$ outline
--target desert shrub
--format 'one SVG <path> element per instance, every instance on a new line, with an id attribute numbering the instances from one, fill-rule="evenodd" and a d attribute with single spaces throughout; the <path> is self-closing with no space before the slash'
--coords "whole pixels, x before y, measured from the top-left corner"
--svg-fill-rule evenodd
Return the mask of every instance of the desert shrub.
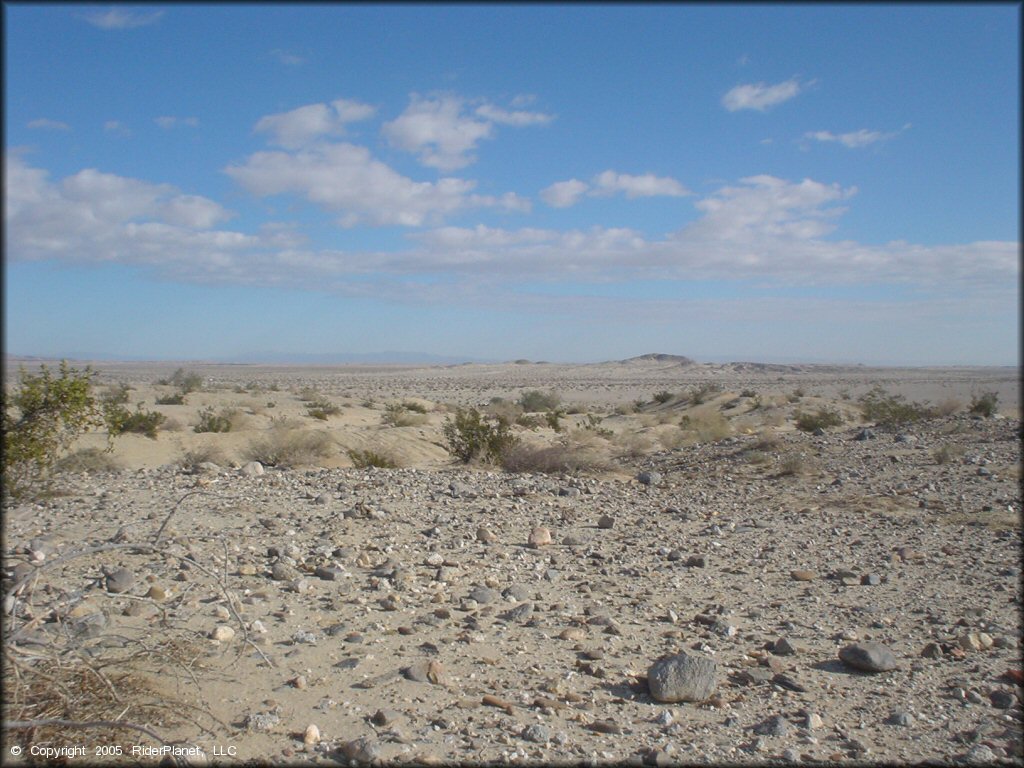
<path id="1" fill-rule="evenodd" d="M 496 396 L 491 399 L 484 410 L 489 417 L 503 419 L 510 423 L 521 423 L 519 420 L 524 418 L 523 409 L 518 403 L 505 398 Z M 522 425 L 531 428 L 539 425 L 539 423 L 531 425 L 522 422 Z"/>
<path id="2" fill-rule="evenodd" d="M 754 389 L 747 389 L 742 390 L 739 397 L 753 398 L 757 397 L 757 393 Z"/>
<path id="3" fill-rule="evenodd" d="M 144 410 L 143 403 L 138 403 L 134 412 L 129 411 L 120 406 L 113 410 L 108 411 L 107 418 L 109 435 L 114 436 L 126 433 L 142 434 L 152 439 L 157 439 L 157 430 L 167 419 L 161 412 Z"/>
<path id="4" fill-rule="evenodd" d="M 648 435 L 636 432 L 630 433 L 621 433 L 615 436 L 614 442 L 617 449 L 616 454 L 619 458 L 624 458 L 637 459 L 647 455 L 653 449 L 653 443 Z"/>
<path id="5" fill-rule="evenodd" d="M 700 405 L 707 401 L 708 398 L 722 391 L 721 385 L 714 383 L 705 383 L 690 389 L 687 396 L 688 402 L 692 405 Z"/>
<path id="6" fill-rule="evenodd" d="M 859 398 L 863 415 L 866 420 L 873 421 L 879 426 L 896 426 L 931 418 L 935 412 L 925 404 L 914 402 L 907 402 L 902 395 L 891 395 L 877 385 Z"/>
<path id="7" fill-rule="evenodd" d="M 62 360 L 57 378 L 43 365 L 39 374 L 28 374 L 23 368 L 19 372 L 19 387 L 14 393 L 3 392 L 3 480 L 4 494 L 16 498 L 30 495 L 48 482 L 54 464 L 75 439 L 91 428 L 101 426 L 104 421 L 103 408 L 92 392 L 93 371 L 87 367 L 83 372 L 70 367 Z"/>
<path id="8" fill-rule="evenodd" d="M 674 393 L 666 390 L 658 392 L 653 395 L 653 401 L 659 404 L 663 404 L 667 403 L 675 397 Z"/>
<path id="9" fill-rule="evenodd" d="M 606 438 L 613 437 L 613 432 L 605 427 L 600 426 L 603 421 L 603 417 L 588 413 L 586 419 L 582 425 L 582 429 L 589 431 Z"/>
<path id="10" fill-rule="evenodd" d="M 161 397 L 157 397 L 155 401 L 157 405 L 182 405 L 185 401 L 185 394 L 182 392 L 179 392 Z"/>
<path id="11" fill-rule="evenodd" d="M 341 412 L 341 408 L 327 400 L 322 398 L 318 398 L 307 403 L 307 416 L 321 420 L 327 420 L 329 416 L 336 415 Z"/>
<path id="12" fill-rule="evenodd" d="M 251 441 L 244 452 L 245 459 L 257 461 L 266 466 L 285 466 L 290 467 L 313 464 L 331 454 L 333 443 L 328 433 L 307 431 L 287 418 L 275 421 L 264 435 Z"/>
<path id="13" fill-rule="evenodd" d="M 594 468 L 598 463 L 592 452 L 564 443 L 545 446 L 532 445 L 520 442 L 503 452 L 500 461 L 502 468 L 510 472 L 534 472 L 552 474 L 577 471 Z"/>
<path id="14" fill-rule="evenodd" d="M 363 469 L 371 467 L 382 468 L 396 468 L 398 465 L 394 459 L 382 453 L 379 453 L 369 449 L 360 450 L 356 449 L 351 449 L 346 452 L 356 469 Z"/>
<path id="15" fill-rule="evenodd" d="M 187 371 L 182 368 L 178 368 L 169 378 L 156 380 L 157 385 L 170 385 L 178 387 L 185 395 L 193 392 L 198 391 L 202 388 L 204 380 L 200 374 L 192 371 Z"/>
<path id="16" fill-rule="evenodd" d="M 558 434 L 563 430 L 560 422 L 560 417 L 564 416 L 564 414 L 561 410 L 555 409 L 547 412 L 544 416 L 546 425 Z"/>
<path id="17" fill-rule="evenodd" d="M 743 452 L 743 457 L 747 463 L 755 465 L 764 465 L 770 463 L 771 459 L 771 455 L 763 451 L 752 449 Z"/>
<path id="18" fill-rule="evenodd" d="M 970 413 L 980 415 L 984 417 L 991 417 L 996 414 L 997 410 L 998 396 L 997 392 L 987 392 L 979 396 L 973 397 L 969 409 Z"/>
<path id="19" fill-rule="evenodd" d="M 798 455 L 794 454 L 783 458 L 779 465 L 778 475 L 783 476 L 791 476 L 802 475 L 807 471 L 807 467 L 803 458 Z"/>
<path id="20" fill-rule="evenodd" d="M 541 414 L 531 413 L 533 414 L 522 413 L 516 417 L 514 423 L 517 425 L 527 429 L 534 430 L 542 427 L 545 423 L 545 418 Z"/>
<path id="21" fill-rule="evenodd" d="M 108 387 L 100 397 L 100 402 L 105 405 L 123 405 L 129 402 L 129 394 L 131 390 L 130 386 L 124 383 Z"/>
<path id="22" fill-rule="evenodd" d="M 658 436 L 658 440 L 662 447 L 667 450 L 674 450 L 683 446 L 687 441 L 688 433 L 679 427 L 675 427 L 668 430 L 662 431 Z"/>
<path id="23" fill-rule="evenodd" d="M 932 457 L 937 464 L 943 465 L 951 462 L 963 456 L 965 451 L 962 446 L 946 444 L 938 447 L 932 451 Z"/>
<path id="24" fill-rule="evenodd" d="M 799 430 L 807 432 L 813 432 L 818 429 L 822 429 L 843 425 L 843 419 L 841 414 L 834 410 L 825 408 L 821 408 L 815 414 L 800 412 L 797 413 L 795 418 L 796 426 Z"/>
<path id="25" fill-rule="evenodd" d="M 805 390 L 799 387 L 793 390 L 787 397 L 787 399 L 790 403 L 794 403 L 798 402 L 806 395 Z"/>
<path id="26" fill-rule="evenodd" d="M 683 416 L 679 425 L 685 430 L 692 432 L 699 442 L 716 442 L 732 435 L 732 428 L 727 418 L 717 411 L 709 413 L 701 413 Z"/>
<path id="27" fill-rule="evenodd" d="M 221 447 L 214 445 L 206 445 L 197 447 L 187 451 L 182 455 L 178 461 L 179 466 L 187 469 L 191 469 L 202 463 L 208 462 L 216 464 L 220 466 L 225 466 L 229 464 L 229 460 Z"/>
<path id="28" fill-rule="evenodd" d="M 314 387 L 304 387 L 298 391 L 297 397 L 301 402 L 312 403 L 322 399 L 321 394 Z"/>
<path id="29" fill-rule="evenodd" d="M 211 405 L 199 411 L 199 421 L 193 428 L 196 433 L 223 433 L 231 431 L 232 427 L 232 421 L 236 414 L 236 411 L 232 409 L 223 409 L 220 413 L 216 413 Z"/>
<path id="30" fill-rule="evenodd" d="M 457 408 L 454 415 L 445 421 L 442 430 L 450 453 L 464 463 L 479 459 L 490 462 L 499 462 L 504 454 L 518 443 L 518 439 L 511 432 L 508 422 L 502 419 L 487 421 L 476 408 L 465 409 Z"/>
<path id="31" fill-rule="evenodd" d="M 63 472 L 86 473 L 114 471 L 121 468 L 120 463 L 111 456 L 110 451 L 94 447 L 87 447 L 70 453 L 58 459 L 53 469 L 59 473 Z"/>
<path id="32" fill-rule="evenodd" d="M 402 406 L 406 411 L 414 413 L 423 414 L 427 414 L 427 408 L 423 404 L 413 401 L 403 401 Z"/>
<path id="33" fill-rule="evenodd" d="M 410 412 L 404 404 L 391 403 L 386 406 L 382 419 L 383 424 L 394 427 L 419 426 L 427 423 L 428 419 L 425 410 Z"/>
<path id="34" fill-rule="evenodd" d="M 561 399 L 557 392 L 551 390 L 546 393 L 538 390 L 531 390 L 522 393 L 518 402 L 524 411 L 530 413 L 551 411 L 557 409 L 561 402 Z"/>
<path id="35" fill-rule="evenodd" d="M 765 451 L 769 452 L 776 451 L 782 446 L 782 441 L 779 436 L 772 432 L 764 431 L 759 434 L 757 440 L 754 444 L 754 449 L 760 451 Z"/>

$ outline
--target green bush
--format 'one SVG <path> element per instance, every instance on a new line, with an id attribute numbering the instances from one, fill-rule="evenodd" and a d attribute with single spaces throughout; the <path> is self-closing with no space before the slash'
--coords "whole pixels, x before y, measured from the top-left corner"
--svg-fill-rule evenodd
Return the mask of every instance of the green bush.
<path id="1" fill-rule="evenodd" d="M 346 452 L 356 469 L 364 469 L 369 467 L 384 468 L 396 468 L 397 464 L 392 458 L 381 453 L 378 453 L 369 449 L 361 450 L 351 449 Z"/>
<path id="2" fill-rule="evenodd" d="M 125 433 L 134 433 L 143 434 L 152 439 L 157 439 L 157 428 L 167 420 L 161 412 L 144 410 L 142 403 L 138 403 L 135 412 L 130 412 L 122 407 L 118 406 L 117 410 L 108 412 L 108 431 L 113 436 Z"/>
<path id="3" fill-rule="evenodd" d="M 341 410 L 339 406 L 321 398 L 310 401 L 307 407 L 307 415 L 320 420 L 327 420 L 329 416 L 340 414 Z"/>
<path id="4" fill-rule="evenodd" d="M 799 430 L 807 432 L 813 432 L 819 428 L 823 429 L 843 425 L 843 419 L 840 413 L 834 410 L 825 408 L 820 408 L 816 414 L 798 412 L 796 415 L 796 425 Z"/>
<path id="5" fill-rule="evenodd" d="M 4 493 L 12 498 L 20 498 L 42 490 L 40 486 L 48 483 L 55 463 L 72 442 L 90 428 L 102 426 L 104 422 L 103 408 L 92 392 L 93 371 L 88 367 L 82 371 L 69 367 L 66 361 L 61 361 L 58 377 L 54 377 L 44 364 L 37 375 L 28 374 L 23 368 L 19 371 L 19 386 L 13 394 L 3 393 L 3 426 L 4 438 L 3 467 Z"/>
<path id="6" fill-rule="evenodd" d="M 557 409 L 561 402 L 560 396 L 553 390 L 546 393 L 538 390 L 531 390 L 522 393 L 518 402 L 524 411 L 529 413 L 536 412 L 544 412 Z"/>
<path id="7" fill-rule="evenodd" d="M 709 397 L 722 391 L 721 385 L 714 383 L 705 383 L 691 389 L 688 394 L 688 400 L 690 404 L 695 405 L 703 404 Z"/>
<path id="8" fill-rule="evenodd" d="M 161 397 L 157 397 L 155 401 L 157 405 L 182 405 L 185 401 L 185 394 L 182 392 L 172 394 Z"/>
<path id="9" fill-rule="evenodd" d="M 232 419 L 235 414 L 233 410 L 225 410 L 218 414 L 214 410 L 212 406 L 203 409 L 199 413 L 199 421 L 194 427 L 195 433 L 225 433 L 231 431 L 232 425 Z"/>
<path id="10" fill-rule="evenodd" d="M 859 398 L 863 415 L 866 420 L 875 422 L 877 426 L 897 426 L 930 418 L 934 415 L 934 411 L 924 404 L 913 402 L 907 402 L 902 395 L 891 395 L 886 392 L 881 387 L 876 385 L 867 393 Z"/>
<path id="11" fill-rule="evenodd" d="M 991 417 L 996 414 L 997 410 L 998 396 L 997 392 L 987 392 L 978 397 L 972 398 L 969 411 L 973 414 L 977 414 L 986 417 Z"/>
<path id="12" fill-rule="evenodd" d="M 454 417 L 445 420 L 442 431 L 447 443 L 449 452 L 465 464 L 478 458 L 489 462 L 500 462 L 503 455 L 518 443 L 518 439 L 511 433 L 509 423 L 501 418 L 493 422 L 487 421 L 476 408 L 465 409 L 457 408 Z"/>
<path id="13" fill-rule="evenodd" d="M 557 409 L 549 411 L 545 414 L 545 420 L 548 426 L 557 433 L 559 433 L 563 430 L 560 422 L 560 417 L 564 415 L 562 411 Z"/>
<path id="14" fill-rule="evenodd" d="M 675 397 L 674 393 L 666 390 L 658 392 L 653 395 L 653 401 L 660 404 L 664 404 L 667 403 Z"/>
<path id="15" fill-rule="evenodd" d="M 169 378 L 157 380 L 156 384 L 163 385 L 170 385 L 178 387 L 185 395 L 200 390 L 202 387 L 204 379 L 200 374 L 192 371 L 187 371 L 182 368 L 178 368 Z"/>

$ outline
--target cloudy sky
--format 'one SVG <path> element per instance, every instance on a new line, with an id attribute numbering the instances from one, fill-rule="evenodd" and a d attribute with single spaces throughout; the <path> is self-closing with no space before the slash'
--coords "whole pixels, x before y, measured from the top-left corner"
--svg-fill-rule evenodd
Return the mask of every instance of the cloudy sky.
<path id="1" fill-rule="evenodd" d="M 460 358 L 598 361 L 654 352 L 685 354 L 700 360 L 811 361 L 928 364 L 1017 364 L 1019 339 L 1020 5 L 650 5 L 646 6 L 214 5 L 7 5 L 5 13 L 5 349 L 11 354 L 229 360 L 251 355 L 409 351 Z"/>

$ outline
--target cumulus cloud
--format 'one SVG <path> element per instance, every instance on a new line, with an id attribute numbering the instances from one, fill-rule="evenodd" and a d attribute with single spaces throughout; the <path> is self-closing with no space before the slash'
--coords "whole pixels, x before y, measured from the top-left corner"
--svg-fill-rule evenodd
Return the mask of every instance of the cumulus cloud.
<path id="1" fill-rule="evenodd" d="M 786 81 L 772 85 L 761 82 L 754 84 L 745 84 L 734 87 L 723 96 L 722 105 L 730 112 L 747 109 L 759 111 L 765 111 L 797 96 L 801 91 L 803 87 L 795 77 Z"/>
<path id="2" fill-rule="evenodd" d="M 172 116 L 159 116 L 154 121 L 161 129 L 169 130 L 180 124 L 191 127 L 197 127 L 199 123 L 198 117 L 185 117 L 181 118 Z"/>
<path id="3" fill-rule="evenodd" d="M 605 197 L 620 193 L 631 199 L 641 197 L 664 196 L 684 196 L 693 194 L 678 181 L 670 177 L 659 177 L 649 173 L 641 175 L 622 174 L 611 170 L 607 170 L 594 177 L 591 184 L 575 179 L 554 183 L 540 192 L 541 197 L 548 205 L 558 208 L 569 207 L 576 204 L 584 196 Z"/>
<path id="4" fill-rule="evenodd" d="M 297 148 L 326 137 L 344 135 L 346 124 L 368 119 L 374 115 L 376 110 L 373 106 L 352 100 L 338 99 L 328 103 L 321 103 L 306 105 L 287 112 L 265 116 L 258 121 L 254 130 L 258 133 L 269 134 L 271 143 L 288 148 Z"/>
<path id="5" fill-rule="evenodd" d="M 26 127 L 33 129 L 67 131 L 71 130 L 70 126 L 66 123 L 45 118 L 38 118 L 28 122 Z"/>
<path id="6" fill-rule="evenodd" d="M 405 300 L 479 302 L 485 306 L 520 304 L 529 296 L 515 286 L 540 280 L 566 284 L 569 307 L 579 284 L 645 280 L 757 280 L 764 285 L 847 285 L 889 283 L 921 295 L 948 296 L 1006 307 L 1016 299 L 1020 244 L 1007 242 L 925 245 L 896 241 L 875 246 L 827 238 L 856 190 L 810 179 L 794 182 L 767 175 L 746 177 L 694 202 L 697 219 L 667 236 L 654 239 L 628 226 L 561 230 L 551 228 L 442 225 L 408 235 L 408 246 L 381 251 L 344 251 L 311 246 L 294 226 L 269 224 L 252 233 L 222 228 L 230 214 L 214 201 L 173 187 L 88 169 L 56 181 L 15 154 L 7 153 L 5 175 L 6 258 L 15 261 L 38 259 L 141 265 L 174 280 L 291 287 Z M 251 158 L 245 182 L 261 193 L 292 190 L 343 216 L 425 222 L 447 212 L 501 201 L 476 199 L 466 181 L 452 179 L 436 184 L 414 183 L 371 159 L 365 149 L 339 144 L 296 153 L 270 152 Z M 347 197 L 345 186 L 357 178 L 365 194 L 379 202 L 365 207 Z M 405 202 L 390 210 L 383 201 L 396 196 Z"/>
<path id="7" fill-rule="evenodd" d="M 464 209 L 483 207 L 498 207 L 522 211 L 527 202 L 513 194 L 499 198 L 472 194 L 476 182 L 453 178 L 442 178 L 435 182 L 417 182 L 396 172 L 389 166 L 373 158 L 367 148 L 347 143 L 315 145 L 293 153 L 272 151 L 255 153 L 241 165 L 227 167 L 226 172 L 253 195 L 268 196 L 286 193 L 296 194 L 325 209 L 339 214 L 339 224 L 348 227 L 358 224 L 416 226 L 438 221 L 445 216 Z"/>
<path id="8" fill-rule="evenodd" d="M 131 130 L 123 123 L 117 120 L 109 120 L 104 123 L 103 128 L 105 132 L 117 136 L 126 137 L 131 135 Z"/>
<path id="9" fill-rule="evenodd" d="M 861 129 L 857 131 L 839 134 L 835 134 L 827 130 L 806 132 L 802 138 L 806 141 L 811 140 L 823 143 L 837 143 L 849 148 L 861 148 L 879 142 L 886 141 L 896 137 L 911 127 L 909 123 L 899 130 L 890 132 L 883 132 L 875 130 Z"/>
<path id="10" fill-rule="evenodd" d="M 103 12 L 87 14 L 82 17 L 90 24 L 100 29 L 111 30 L 131 29 L 149 25 L 158 22 L 165 12 L 161 10 L 146 12 L 134 11 L 116 7 Z"/>
<path id="11" fill-rule="evenodd" d="M 575 178 L 553 184 L 541 191 L 540 196 L 548 205 L 558 208 L 569 207 L 576 204 L 587 192 L 590 188 L 588 184 Z"/>
<path id="12" fill-rule="evenodd" d="M 399 117 L 382 125 L 382 132 L 392 146 L 417 155 L 421 164 L 443 171 L 453 171 L 475 163 L 474 153 L 480 141 L 494 136 L 494 125 L 526 126 L 548 123 L 553 118 L 549 115 L 521 110 L 509 111 L 489 103 L 480 104 L 470 114 L 465 110 L 471 105 L 460 97 L 450 94 L 427 97 L 413 94 L 407 107 Z"/>

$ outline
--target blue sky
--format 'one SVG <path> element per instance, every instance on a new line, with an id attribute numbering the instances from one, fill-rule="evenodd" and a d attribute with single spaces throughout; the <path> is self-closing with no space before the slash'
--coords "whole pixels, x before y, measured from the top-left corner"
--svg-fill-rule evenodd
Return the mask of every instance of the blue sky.
<path id="1" fill-rule="evenodd" d="M 708 360 L 823 361 L 898 364 L 1018 364 L 1020 249 L 1020 5 L 438 5 L 5 5 L 5 349 L 12 354 L 228 360 L 262 353 L 331 354 L 406 350 L 461 358 L 599 361 L 658 351 Z"/>

